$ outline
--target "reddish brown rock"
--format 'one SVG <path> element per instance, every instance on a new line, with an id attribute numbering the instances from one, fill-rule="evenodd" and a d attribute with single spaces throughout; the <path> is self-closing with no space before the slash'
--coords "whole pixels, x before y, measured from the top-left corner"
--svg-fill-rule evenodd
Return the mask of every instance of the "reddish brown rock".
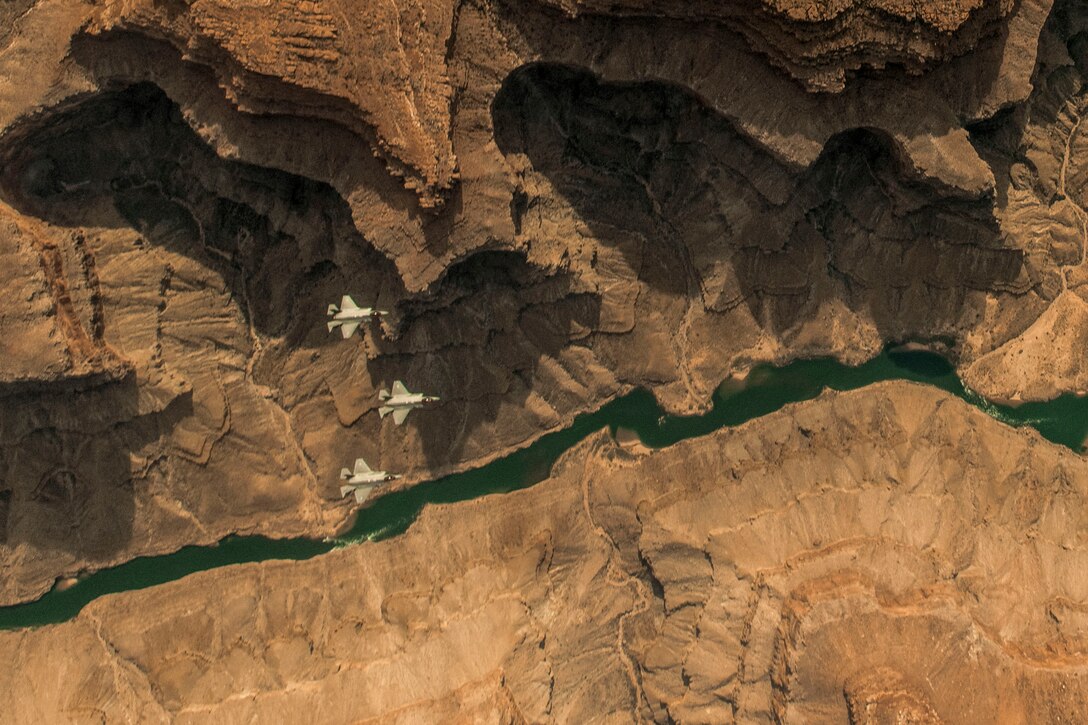
<path id="1" fill-rule="evenodd" d="M 569 452 L 550 480 L 525 491 L 429 509 L 407 534 L 386 542 L 353 546 L 302 563 L 270 562 L 207 571 L 155 589 L 102 598 L 66 624 L 0 635 L 0 650 L 11 664 L 0 677 L 13 720 L 73 722 L 92 712 L 108 720 L 209 721 L 431 722 L 458 715 L 467 721 L 902 722 L 1066 722 L 1084 719 L 1088 580 L 1083 576 L 1088 461 L 1027 431 L 1013 431 L 955 398 L 901 382 L 824 398 L 652 454 L 634 455 L 602 435 Z"/>
<path id="2" fill-rule="evenodd" d="M 1076 2 L 821 5 L 817 16 L 791 4 L 648 5 L 551 7 L 529 2 L 382 6 L 369 14 L 347 3 L 68 3 L 13 4 L 11 32 L 0 36 L 0 248 L 9 264 L 2 331 L 19 353 L 4 357 L 0 377 L 48 384 L 12 395 L 0 416 L 1 497 L 9 503 L 0 559 L 8 572 L 0 600 L 11 603 L 39 595 L 57 578 L 236 532 L 324 536 L 343 523 L 350 509 L 339 497 L 337 472 L 357 456 L 406 475 L 405 486 L 501 456 L 637 384 L 650 387 L 671 411 L 697 411 L 723 377 L 760 363 L 823 355 L 861 363 L 890 340 L 937 340 L 950 350 L 969 385 L 990 397 L 1028 399 L 1085 389 L 1083 303 L 1088 297 L 1085 245 L 1085 12 Z M 346 292 L 394 313 L 347 344 L 325 334 L 323 309 Z M 444 403 L 400 429 L 378 417 L 376 392 L 397 379 L 441 396 Z M 880 699 L 861 681 L 854 700 Z"/>

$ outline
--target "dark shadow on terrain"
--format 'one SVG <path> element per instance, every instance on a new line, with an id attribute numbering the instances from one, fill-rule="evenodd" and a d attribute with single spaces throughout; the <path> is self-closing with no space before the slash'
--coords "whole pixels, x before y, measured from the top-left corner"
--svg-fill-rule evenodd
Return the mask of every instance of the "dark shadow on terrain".
<path id="1" fill-rule="evenodd" d="M 524 403 L 540 360 L 557 355 L 571 340 L 571 330 L 593 329 L 599 315 L 599 300 L 576 290 L 568 274 L 535 268 L 521 253 L 481 251 L 453 265 L 427 293 L 408 298 L 394 265 L 371 247 L 355 228 L 348 206 L 331 187 L 283 172 L 219 158 L 188 126 L 174 103 L 155 85 L 141 84 L 100 95 L 34 120 L 0 139 L 0 192 L 21 211 L 64 227 L 129 227 L 138 231 L 145 243 L 188 256 L 221 273 L 244 315 L 251 312 L 256 333 L 277 339 L 255 369 L 256 382 L 279 388 L 292 353 L 327 349 L 339 355 L 324 373 L 327 380 L 346 374 L 344 348 L 365 359 L 372 378 L 388 387 L 397 379 L 444 400 L 433 411 L 412 413 L 406 425 L 420 427 L 428 463 L 434 467 L 461 460 L 466 441 L 479 426 L 495 423 L 501 407 L 513 410 Z M 365 343 L 358 336 L 346 341 L 326 330 L 325 307 L 349 293 L 358 303 L 394 310 L 382 324 L 368 323 Z M 364 435 L 376 439 L 384 424 L 373 414 L 359 424 Z"/>
<path id="2" fill-rule="evenodd" d="M 99 35 L 77 34 L 72 40 L 71 57 L 102 89 L 141 83 L 157 85 L 159 81 L 187 96 L 172 99 L 183 106 L 195 105 L 215 123 L 215 118 L 246 119 L 230 138 L 242 157 L 261 158 L 263 153 L 245 148 L 266 143 L 288 143 L 297 148 L 288 156 L 322 155 L 325 150 L 334 149 L 338 160 L 350 159 L 351 170 L 342 170 L 352 181 L 362 184 L 391 209 L 407 214 L 422 226 L 426 247 L 437 256 L 446 251 L 448 235 L 462 208 L 461 186 L 455 183 L 451 189 L 431 189 L 444 201 L 439 210 L 422 208 L 417 192 L 407 189 L 397 172 L 402 164 L 389 156 L 371 125 L 360 119 L 358 111 L 344 100 L 269 76 L 254 74 L 240 67 L 232 55 L 216 47 L 203 47 L 199 59 L 183 54 L 168 41 L 149 37 L 133 30 L 112 30 Z M 242 115 L 222 91 L 227 78 L 245 78 L 245 86 L 251 95 L 252 113 Z M 268 98 L 278 100 L 275 110 L 264 109 Z M 245 135 L 250 123 L 258 130 L 253 139 Z M 307 115 L 314 109 L 322 109 L 321 116 Z M 188 12 L 182 3 L 178 10 Z"/>
<path id="3" fill-rule="evenodd" d="M 526 402 L 534 392 L 546 397 L 564 392 L 546 389 L 533 382 L 543 360 L 558 359 L 565 348 L 571 345 L 577 330 L 592 330 L 599 324 L 600 298 L 577 291 L 569 273 L 546 271 L 530 263 L 522 253 L 503 250 L 484 250 L 450 266 L 428 294 L 405 302 L 399 311 L 407 323 L 394 343 L 379 343 L 382 355 L 371 362 L 387 390 L 395 379 L 403 379 L 412 391 L 437 395 L 443 400 L 431 410 L 412 412 L 405 425 L 418 428 L 428 466 L 437 467 L 486 452 L 465 450 L 471 433 L 481 426 L 503 426 L 498 435 L 515 435 L 511 445 L 539 433 L 532 415 L 510 415 L 514 411 L 532 411 Z"/>
<path id="4" fill-rule="evenodd" d="M 398 279 L 390 263 L 372 250 L 355 230 L 345 203 L 329 186 L 286 173 L 219 158 L 184 122 L 176 105 L 156 86 L 142 84 L 97 96 L 29 122 L 7 134 L 0 144 L 1 186 L 5 199 L 22 211 L 60 226 L 133 227 L 151 243 L 194 258 L 223 275 L 240 301 L 246 297 L 246 284 L 253 290 L 250 301 L 257 331 L 281 335 L 301 313 L 312 325 L 314 314 L 294 308 L 297 299 L 323 309 L 320 301 L 307 299 L 301 286 L 312 268 L 332 256 L 332 239 L 345 238 L 363 254 L 362 279 L 344 279 L 369 290 L 386 288 Z"/>
<path id="5" fill-rule="evenodd" d="M 1044 44 L 1051 42 L 1062 44 L 1073 63 L 1073 67 L 1079 76 L 1079 82 L 1076 91 L 1084 91 L 1084 82 L 1088 82 L 1088 7 L 1080 0 L 1056 0 L 1047 21 L 1040 39 L 1040 58 L 1059 59 L 1060 54 L 1047 55 L 1046 51 L 1053 51 Z M 1046 68 L 1037 68 L 1035 80 L 1039 80 L 1041 75 L 1040 71 Z M 1046 65 L 1041 62 L 1040 66 Z"/>
<path id="6" fill-rule="evenodd" d="M 34 0 L 0 0 L 0 50 L 5 49 L 11 41 L 16 20 L 31 8 L 34 4 Z"/>
<path id="7" fill-rule="evenodd" d="M 649 283 L 675 296 L 697 288 L 707 309 L 728 313 L 743 303 L 761 327 L 776 335 L 786 335 L 819 315 L 822 305 L 835 300 L 873 320 L 885 340 L 954 335 L 972 290 L 1025 290 L 1024 259 L 1020 251 L 1003 247 L 990 200 L 968 201 L 941 197 L 938 191 L 903 174 L 892 143 L 877 132 L 861 129 L 833 137 L 816 163 L 796 179 L 685 90 L 659 83 L 600 83 L 587 71 L 558 65 L 529 65 L 508 76 L 493 106 L 496 141 L 505 154 L 525 154 L 536 172 L 543 173 L 607 245 L 619 229 L 637 231 L 674 258 L 673 269 L 685 268 L 691 279 Z M 513 200 L 514 209 L 534 204 L 534 200 Z"/>
<path id="8" fill-rule="evenodd" d="M 990 118 L 967 127 L 971 142 L 979 154 L 992 168 L 996 181 L 996 200 L 999 207 L 1008 207 L 1010 198 L 1026 193 L 1032 195 L 1043 205 L 1054 207 L 1068 201 L 1083 208 L 1088 204 L 1088 188 L 1074 148 L 1070 146 L 1068 161 L 1065 156 L 1072 132 L 1083 138 L 1084 125 L 1074 132 L 1088 86 L 1088 5 L 1077 0 L 1057 0 L 1040 34 L 1037 54 L 1038 60 L 1032 76 L 1032 93 L 1025 102 L 1002 110 Z M 1037 265 L 1037 288 L 1044 299 L 1052 299 L 1064 290 L 1062 267 L 1075 266 L 1081 262 L 1083 252 L 1080 232 L 1056 233 L 1039 223 L 1027 252 L 1028 257 L 1046 260 Z M 1064 168 L 1066 179 L 1065 188 L 1060 184 Z"/>
<path id="9" fill-rule="evenodd" d="M 1009 19 L 996 16 L 1000 5 L 992 2 L 980 12 L 976 9 L 968 20 L 950 35 L 931 27 L 923 29 L 921 25 L 911 27 L 911 33 L 929 34 L 928 41 L 946 48 L 941 58 L 924 63 L 905 62 L 901 59 L 885 60 L 882 53 L 860 43 L 854 48 L 860 62 L 859 68 L 847 68 L 845 76 L 847 92 L 854 91 L 865 94 L 930 82 L 937 75 L 944 86 L 972 86 L 976 89 L 987 91 L 1000 81 L 1009 35 Z M 997 26 L 996 32 L 985 34 L 984 26 Z"/>
<path id="10" fill-rule="evenodd" d="M 97 95 L 28 120 L 0 138 L 0 194 L 19 211 L 63 228 L 131 228 L 139 233 L 136 246 L 148 245 L 195 259 L 225 279 L 243 315 L 251 318 L 257 333 L 284 338 L 288 346 L 335 344 L 324 328 L 325 306 L 347 290 L 386 290 L 400 281 L 389 263 L 366 245 L 353 227 L 346 205 L 329 187 L 291 175 L 218 158 L 183 121 L 177 107 L 155 86 L 139 85 Z M 4 544 L 13 548 L 24 542 L 39 550 L 60 549 L 92 561 L 109 559 L 125 550 L 132 538 L 136 488 L 149 479 L 132 473 L 149 465 L 140 452 L 194 413 L 188 392 L 173 401 L 163 413 L 141 415 L 138 409 L 149 394 L 133 377 L 72 394 L 51 388 L 4 398 L 4 405 L 28 432 L 15 436 L 6 423 L 0 432 L 3 490 Z M 332 256 L 333 239 L 346 237 L 359 268 L 342 270 L 326 261 Z M 130 422 L 103 424 L 104 418 Z"/>
<path id="11" fill-rule="evenodd" d="M 176 396 L 159 412 L 141 411 L 141 397 L 135 375 L 82 391 L 21 393 L 3 398 L 5 413 L 0 416 L 5 442 L 0 448 L 0 544 L 13 549 L 23 544 L 40 551 L 60 551 L 92 561 L 108 562 L 129 546 L 133 533 L 135 511 L 134 470 L 141 468 L 140 458 L 153 455 L 152 446 L 192 411 L 192 401 L 188 391 Z"/>
<path id="12" fill-rule="evenodd" d="M 997 2 L 975 12 L 952 34 L 919 23 L 900 23 L 911 43 L 890 42 L 885 28 L 866 39 L 856 28 L 849 30 L 851 43 L 828 53 L 824 40 L 846 31 L 841 13 L 830 21 L 789 21 L 790 48 L 776 47 L 775 38 L 781 27 L 769 36 L 750 22 L 753 12 L 748 1 L 716 5 L 722 16 L 708 15 L 685 4 L 677 17 L 663 17 L 656 7 L 631 2 L 621 13 L 581 12 L 572 16 L 556 4 L 498 1 L 492 10 L 500 27 L 529 51 L 521 51 L 522 57 L 539 59 L 544 63 L 609 69 L 610 73 L 674 74 L 698 79 L 718 73 L 711 67 L 726 68 L 726 74 L 745 80 L 733 90 L 754 95 L 763 89 L 748 79 L 770 79 L 774 88 L 767 97 L 746 99 L 763 108 L 756 113 L 778 116 L 772 124 L 782 135 L 803 134 L 814 125 L 802 117 L 790 119 L 790 111 L 805 105 L 800 99 L 814 94 L 827 96 L 826 115 L 833 115 L 838 102 L 868 104 L 873 99 L 898 106 L 896 95 L 927 84 L 946 98 L 952 113 L 929 113 L 929 109 L 915 108 L 935 134 L 951 131 L 957 114 L 971 114 L 976 100 L 1006 80 L 1002 76 L 1009 37 L 1009 18 L 999 19 Z M 844 91 L 824 94 L 813 90 L 785 69 L 791 57 L 802 70 L 821 66 L 821 57 L 844 70 Z M 943 47 L 933 60 L 919 64 L 903 54 L 907 47 L 929 41 Z M 765 20 L 772 27 L 786 21 L 781 17 Z M 683 49 L 689 42 L 693 52 Z"/>

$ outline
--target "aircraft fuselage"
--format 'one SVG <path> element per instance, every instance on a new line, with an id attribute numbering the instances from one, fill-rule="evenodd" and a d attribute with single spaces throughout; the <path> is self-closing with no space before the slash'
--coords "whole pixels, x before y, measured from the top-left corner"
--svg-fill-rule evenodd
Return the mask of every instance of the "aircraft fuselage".
<path id="1" fill-rule="evenodd" d="M 409 394 L 407 395 L 395 395 L 384 401 L 384 406 L 392 408 L 418 408 L 423 406 L 428 403 L 435 402 L 439 399 L 434 396 L 430 396 L 422 394 Z"/>
<path id="2" fill-rule="evenodd" d="M 375 317 L 379 317 L 387 314 L 385 311 L 367 307 L 351 310 L 342 310 L 331 315 L 331 320 L 350 321 L 360 321 Z"/>
<path id="3" fill-rule="evenodd" d="M 390 474 L 384 471 L 373 471 L 368 473 L 358 474 L 354 474 L 346 479 L 346 485 L 358 485 L 373 484 L 391 481 L 401 477 L 395 474 Z"/>

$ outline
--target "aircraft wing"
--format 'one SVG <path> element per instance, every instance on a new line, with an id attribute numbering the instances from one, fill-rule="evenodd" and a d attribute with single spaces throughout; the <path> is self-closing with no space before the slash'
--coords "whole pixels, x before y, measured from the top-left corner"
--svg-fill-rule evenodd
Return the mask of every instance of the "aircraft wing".
<path id="1" fill-rule="evenodd" d="M 354 469 L 354 475 L 360 475 L 371 472 L 371 469 L 363 458 L 359 458 L 355 460 Z"/>
<path id="2" fill-rule="evenodd" d="M 360 325 L 360 322 L 356 321 L 349 321 L 351 322 L 346 322 L 340 326 L 343 338 L 346 339 L 351 337 Z"/>
<path id="3" fill-rule="evenodd" d="M 394 396 L 401 395 L 409 395 L 411 394 L 402 381 L 398 380 L 393 383 L 392 389 L 392 393 Z"/>
<path id="4" fill-rule="evenodd" d="M 393 412 L 393 420 L 396 425 L 400 425 L 403 423 L 411 409 L 409 408 L 396 408 Z"/>
<path id="5" fill-rule="evenodd" d="M 357 310 L 360 308 L 358 306 L 350 296 L 344 295 L 342 298 L 340 306 L 341 310 Z"/>
<path id="6" fill-rule="evenodd" d="M 361 504 L 365 502 L 375 487 L 372 483 L 368 485 L 359 486 L 354 488 L 354 492 L 355 498 L 358 504 Z"/>

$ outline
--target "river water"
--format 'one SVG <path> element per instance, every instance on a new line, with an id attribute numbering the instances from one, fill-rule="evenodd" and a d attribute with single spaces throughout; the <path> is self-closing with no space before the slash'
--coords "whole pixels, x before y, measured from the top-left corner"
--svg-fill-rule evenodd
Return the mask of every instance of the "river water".
<path id="1" fill-rule="evenodd" d="M 1050 441 L 1081 451 L 1088 437 L 1088 397 L 1064 396 L 1051 401 L 1010 406 L 993 404 L 964 386 L 946 359 L 930 352 L 890 350 L 860 366 L 848 366 L 829 359 L 801 360 L 782 367 L 762 366 L 753 369 L 744 382 L 727 381 L 715 392 L 709 412 L 699 416 L 665 416 L 652 394 L 641 388 L 611 402 L 595 412 L 578 416 L 568 428 L 546 434 L 532 444 L 490 464 L 385 495 L 360 511 L 353 529 L 336 540 L 272 539 L 260 536 L 231 536 L 212 546 L 190 546 L 168 555 L 142 558 L 91 574 L 66 589 L 58 588 L 29 603 L 0 608 L 0 629 L 35 626 L 69 620 L 91 600 L 106 594 L 144 588 L 171 581 L 191 573 L 232 564 L 269 560 L 302 560 L 360 541 L 386 538 L 405 532 L 426 504 L 449 503 L 523 488 L 545 479 L 559 456 L 588 436 L 606 427 L 634 431 L 646 447 L 658 448 L 758 418 L 791 403 L 816 398 L 824 388 L 846 391 L 889 380 L 908 380 L 928 384 L 954 394 L 1011 426 L 1031 425 Z"/>

